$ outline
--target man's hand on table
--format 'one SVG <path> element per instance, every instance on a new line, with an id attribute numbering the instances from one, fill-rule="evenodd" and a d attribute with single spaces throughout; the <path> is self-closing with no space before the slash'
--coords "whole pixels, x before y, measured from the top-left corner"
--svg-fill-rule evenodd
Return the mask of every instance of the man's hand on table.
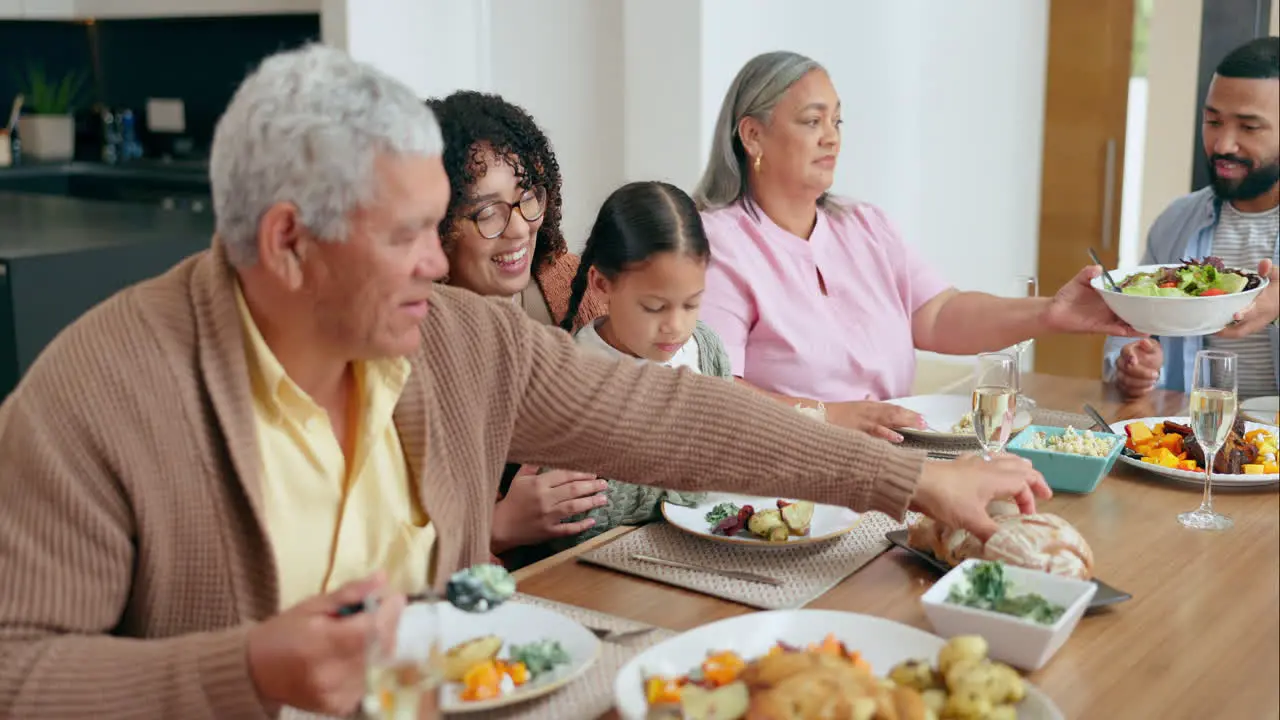
<path id="1" fill-rule="evenodd" d="M 1147 338 L 1128 344 L 1122 348 L 1116 361 L 1115 386 L 1125 398 L 1130 400 L 1140 398 L 1152 391 L 1157 386 L 1164 361 L 1162 347 L 1158 340 Z"/>
<path id="2" fill-rule="evenodd" d="M 966 456 L 950 462 L 927 462 L 910 507 L 946 526 L 968 530 L 984 542 L 999 528 L 986 510 L 991 500 L 1012 498 L 1023 514 L 1035 513 L 1037 498 L 1047 499 L 1053 496 L 1043 477 L 1026 459 L 1011 454 L 1000 454 L 987 461 L 977 456 Z"/>
<path id="3" fill-rule="evenodd" d="M 358 709 L 365 692 L 365 669 L 368 644 L 378 618 L 397 617 L 404 598 L 399 596 L 399 608 L 392 598 L 375 613 L 359 613 L 345 617 L 335 617 L 336 610 L 345 605 L 360 602 L 383 589 L 385 582 L 380 574 L 367 579 L 346 584 L 332 593 L 310 598 L 252 628 L 248 636 L 248 660 L 250 673 L 260 698 L 267 703 L 325 715 L 348 716 Z"/>

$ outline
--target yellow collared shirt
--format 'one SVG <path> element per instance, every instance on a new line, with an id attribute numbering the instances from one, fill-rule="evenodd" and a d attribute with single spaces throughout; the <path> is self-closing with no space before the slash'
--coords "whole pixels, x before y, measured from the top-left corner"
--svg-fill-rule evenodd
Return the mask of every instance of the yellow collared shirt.
<path id="1" fill-rule="evenodd" d="M 326 412 L 290 379 L 262 337 L 237 286 L 237 300 L 246 339 L 246 358 L 250 373 L 255 423 L 260 455 L 260 478 L 265 518 L 276 561 L 282 610 L 314 594 L 329 591 L 381 568 L 386 571 L 392 587 L 407 593 L 426 588 L 435 530 L 417 497 L 392 415 L 410 373 L 409 363 L 403 359 L 359 363 L 355 369 L 360 411 L 353 457 L 346 458 Z"/>

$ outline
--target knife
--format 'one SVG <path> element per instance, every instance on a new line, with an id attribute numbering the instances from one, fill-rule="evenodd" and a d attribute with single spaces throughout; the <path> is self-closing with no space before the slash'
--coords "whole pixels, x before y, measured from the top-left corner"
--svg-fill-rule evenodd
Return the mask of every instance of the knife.
<path id="1" fill-rule="evenodd" d="M 742 571 L 720 569 L 674 561 L 641 554 L 631 554 L 631 559 L 643 562 L 675 568 L 707 573 L 740 580 L 778 586 L 785 585 L 782 581 L 768 576 Z"/>

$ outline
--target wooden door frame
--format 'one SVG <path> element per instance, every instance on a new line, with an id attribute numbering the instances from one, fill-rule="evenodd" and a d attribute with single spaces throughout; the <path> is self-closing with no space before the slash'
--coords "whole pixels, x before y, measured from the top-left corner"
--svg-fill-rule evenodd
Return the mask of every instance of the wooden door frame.
<path id="1" fill-rule="evenodd" d="M 1087 264 L 1086 243 L 1097 250 L 1103 263 L 1113 268 L 1118 263 L 1129 84 L 1131 73 L 1135 0 L 1049 0 L 1049 14 L 1039 234 L 1038 272 L 1043 293 L 1057 291 L 1042 279 L 1060 273 L 1060 263 L 1076 260 L 1075 252 L 1066 259 L 1055 245 L 1070 231 L 1072 246 L 1080 245 L 1077 269 Z M 1094 378 L 1101 377 L 1101 339 L 1096 337 L 1047 337 L 1036 344 L 1035 371 Z M 1079 39 L 1091 31 L 1108 33 L 1103 42 L 1110 54 L 1105 58 L 1107 81 L 1099 84 L 1089 69 L 1081 69 L 1080 54 L 1090 52 L 1081 46 Z M 1108 140 L 1095 146 L 1081 141 L 1068 119 L 1092 110 L 1102 114 Z M 1079 170 L 1082 159 L 1097 169 L 1090 187 L 1064 187 L 1060 179 L 1070 175 L 1064 168 Z M 1081 213 L 1063 211 L 1060 192 L 1089 205 L 1092 218 L 1082 225 Z M 1091 348 L 1081 357 L 1098 355 L 1087 367 L 1062 352 L 1068 342 Z M 1082 88 L 1097 88 L 1096 102 L 1082 109 L 1079 98 Z M 1081 236 L 1074 226 L 1087 227 L 1092 236 Z M 1103 235 L 1110 239 L 1104 248 Z M 1095 22 L 1101 15 L 1107 22 Z"/>

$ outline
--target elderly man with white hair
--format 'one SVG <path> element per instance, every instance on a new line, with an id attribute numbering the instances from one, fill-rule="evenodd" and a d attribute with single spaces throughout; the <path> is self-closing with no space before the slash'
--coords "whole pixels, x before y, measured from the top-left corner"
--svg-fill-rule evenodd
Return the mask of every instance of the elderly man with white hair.
<path id="1" fill-rule="evenodd" d="M 694 374 L 580 354 L 568 335 L 530 321 L 517 308 L 432 283 L 448 270 L 436 230 L 450 198 L 439 131 L 431 114 L 405 86 L 335 50 L 313 46 L 271 57 L 243 83 L 217 127 L 210 166 L 219 234 L 211 249 L 107 300 L 58 336 L 1 408 L 0 412 L 0 716 L 27 720 L 91 718 L 263 718 L 289 707 L 330 714 L 351 713 L 364 693 L 364 655 L 371 619 L 364 614 L 338 618 L 335 608 L 386 588 L 396 593 L 441 585 L 451 571 L 488 559 L 492 500 L 504 461 L 572 468 L 684 490 L 719 488 L 792 496 L 902 516 L 909 506 L 985 535 L 994 527 L 984 508 L 993 497 L 1016 496 L 1026 511 L 1048 490 L 1027 463 L 1016 459 L 935 463 L 858 433 L 828 426 L 745 389 Z"/>

